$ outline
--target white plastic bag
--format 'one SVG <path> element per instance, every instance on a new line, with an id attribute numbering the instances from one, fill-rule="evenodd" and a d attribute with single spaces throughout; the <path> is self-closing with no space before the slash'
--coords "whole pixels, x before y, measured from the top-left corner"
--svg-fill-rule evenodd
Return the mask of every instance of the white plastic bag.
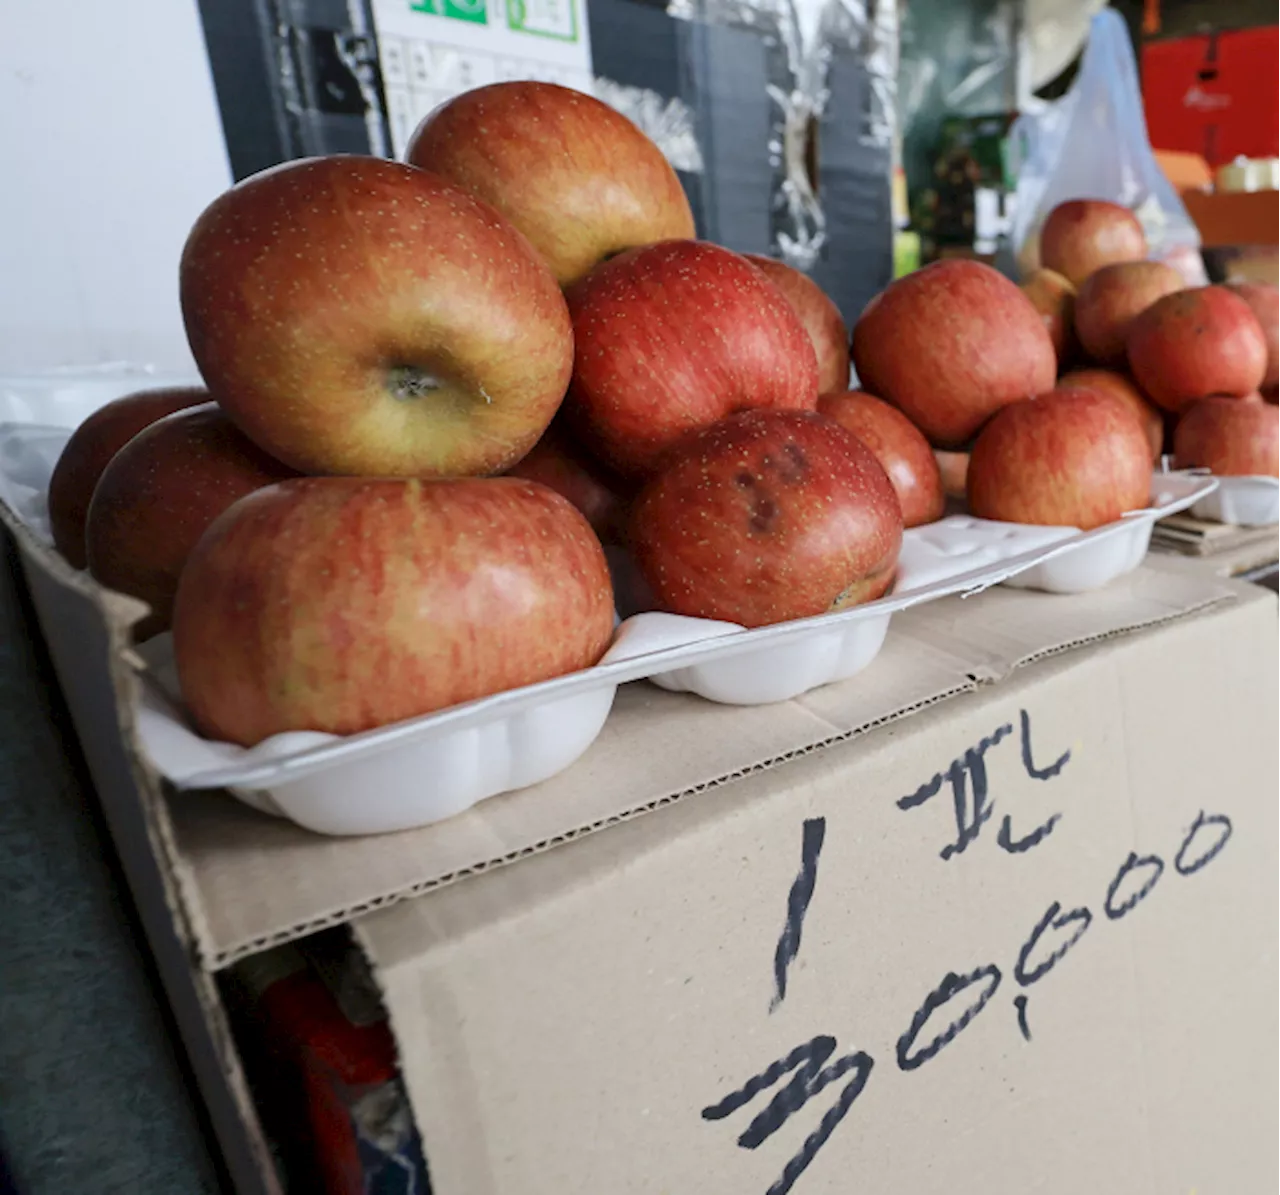
<path id="1" fill-rule="evenodd" d="M 1068 94 L 1039 112 L 1021 115 L 1011 131 L 1011 147 L 1018 179 L 1010 238 L 1023 277 L 1039 265 L 1039 231 L 1052 208 L 1070 199 L 1103 199 L 1132 208 L 1142 223 L 1149 246 L 1149 256 L 1178 268 L 1190 285 L 1205 285 L 1207 279 L 1199 252 L 1200 236 L 1181 199 L 1154 159 L 1147 132 L 1133 48 L 1123 19 L 1109 7 L 1094 16 L 1079 72 Z"/>

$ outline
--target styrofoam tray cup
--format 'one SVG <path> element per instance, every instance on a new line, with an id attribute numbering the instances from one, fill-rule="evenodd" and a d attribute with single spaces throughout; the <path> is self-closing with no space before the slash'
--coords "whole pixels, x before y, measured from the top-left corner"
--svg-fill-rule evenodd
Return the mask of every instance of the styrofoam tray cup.
<path id="1" fill-rule="evenodd" d="M 1067 593 L 1103 585 L 1139 563 L 1153 519 L 1191 505 L 1218 485 L 1212 478 L 1167 473 L 1153 478 L 1152 506 L 1096 531 L 1003 524 L 958 515 L 905 533 L 894 590 L 879 601 L 824 615 L 750 630 L 733 624 L 653 612 L 638 612 L 620 622 L 607 655 L 592 668 L 348 737 L 302 731 L 280 734 L 249 748 L 203 739 L 190 725 L 182 709 L 167 635 L 140 646 L 135 656 L 143 681 L 136 722 L 141 747 L 158 771 L 180 789 L 227 788 L 248 804 L 328 835 L 372 834 L 414 827 L 455 815 L 489 796 L 537 783 L 566 768 L 590 746 L 604 726 L 619 685 L 640 679 L 730 705 L 785 701 L 818 686 L 850 678 L 869 665 L 880 650 L 894 612 L 948 595 L 973 593 L 1004 582 Z M 42 403 L 33 407 L 43 427 L 14 419 L 13 389 L 0 377 L 0 496 L 45 544 L 50 542 L 44 504 L 49 474 L 68 432 Z M 137 376 L 116 376 L 92 399 L 99 405 L 137 387 Z"/>
<path id="2" fill-rule="evenodd" d="M 1280 524 L 1280 478 L 1257 475 L 1252 476 L 1219 476 L 1217 488 L 1191 506 L 1191 514 L 1196 518 L 1244 527 L 1259 527 Z"/>

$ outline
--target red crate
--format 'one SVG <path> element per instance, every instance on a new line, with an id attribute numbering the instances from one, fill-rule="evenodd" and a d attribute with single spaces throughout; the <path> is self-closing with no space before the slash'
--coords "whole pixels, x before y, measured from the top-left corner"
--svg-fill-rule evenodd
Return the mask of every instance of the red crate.
<path id="1" fill-rule="evenodd" d="M 1200 153 L 1212 167 L 1240 157 L 1259 158 L 1280 156 L 1280 121 L 1277 104 L 1280 28 L 1273 26 L 1147 43 L 1142 52 L 1143 96 L 1149 136 L 1154 149 Z"/>

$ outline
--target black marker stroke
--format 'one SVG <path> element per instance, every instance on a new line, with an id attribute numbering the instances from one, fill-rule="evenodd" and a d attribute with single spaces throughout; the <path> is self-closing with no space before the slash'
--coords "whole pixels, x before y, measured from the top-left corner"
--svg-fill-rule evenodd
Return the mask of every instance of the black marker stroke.
<path id="1" fill-rule="evenodd" d="M 997 835 L 998 845 L 1007 852 L 1014 854 L 1024 853 L 1040 843 L 1052 832 L 1063 815 L 1059 814 L 1053 815 L 1043 824 L 1019 839 L 1012 838 L 1012 824 L 1010 816 L 1005 814 Z"/>
<path id="2" fill-rule="evenodd" d="M 915 1069 L 935 1056 L 961 1032 L 980 1013 L 999 986 L 1002 974 L 996 964 L 989 964 L 978 968 L 963 977 L 949 972 L 934 991 L 929 994 L 913 1018 L 910 1027 L 899 1039 L 897 1045 L 897 1059 L 899 1068 L 905 1071 Z M 981 980 L 987 980 L 987 985 L 975 1001 L 941 1033 L 914 1054 L 911 1050 L 918 1036 L 933 1013 L 947 1004 L 953 998 Z"/>
<path id="3" fill-rule="evenodd" d="M 1027 709 L 1020 710 L 1021 750 L 1022 762 L 1027 775 L 1033 779 L 1046 781 L 1057 776 L 1071 759 L 1071 749 L 1067 750 L 1046 768 L 1039 769 L 1034 765 L 1031 743 L 1031 721 Z"/>
<path id="4" fill-rule="evenodd" d="M 825 817 L 805 819 L 803 826 L 800 869 L 789 891 L 785 924 L 777 942 L 774 958 L 775 991 L 768 1011 L 773 1012 L 786 997 L 788 968 L 797 956 L 801 943 L 804 919 L 814 892 L 819 859 L 825 836 Z"/>
<path id="5" fill-rule="evenodd" d="M 1177 872 L 1184 877 L 1193 875 L 1215 858 L 1225 846 L 1233 832 L 1232 823 L 1226 815 L 1220 814 L 1207 815 L 1203 810 L 1198 814 L 1176 856 L 1174 865 Z M 1191 862 L 1186 862 L 1185 857 L 1201 830 L 1211 826 L 1221 827 L 1222 832 L 1218 840 L 1202 854 Z"/>
<path id="6" fill-rule="evenodd" d="M 741 1148 L 754 1150 L 782 1127 L 788 1119 L 828 1085 L 852 1071 L 856 1072 L 797 1152 L 786 1164 L 781 1175 L 768 1189 L 766 1195 L 786 1195 L 829 1138 L 863 1090 L 874 1066 L 873 1058 L 864 1051 L 848 1054 L 827 1065 L 827 1060 L 835 1050 L 835 1037 L 821 1035 L 799 1046 L 716 1104 L 703 1109 L 701 1114 L 704 1120 L 721 1120 L 743 1107 L 763 1091 L 775 1085 L 790 1071 L 797 1071 L 793 1077 L 753 1119 L 737 1140 Z"/>
<path id="7" fill-rule="evenodd" d="M 1092 923 L 1092 913 L 1087 907 L 1079 907 L 1062 914 L 1060 902 L 1055 901 L 1050 905 L 1021 948 L 1015 965 L 1014 976 L 1020 986 L 1028 987 L 1047 975 L 1077 943 Z M 1073 933 L 1043 960 L 1029 970 L 1028 965 L 1031 956 L 1043 935 L 1050 930 L 1063 930 L 1074 924 L 1076 928 Z"/>
<path id="8" fill-rule="evenodd" d="M 1030 1042 L 1031 1038 L 1026 1012 L 1028 999 L 1025 993 L 1019 993 L 1013 1001 L 1017 1014 L 1017 1021 L 1019 1029 L 1024 1040 Z"/>
<path id="9" fill-rule="evenodd" d="M 1133 851 L 1129 855 L 1108 887 L 1104 907 L 1107 917 L 1111 920 L 1120 920 L 1148 896 L 1162 875 L 1164 868 L 1163 860 L 1154 855 L 1138 857 Z M 1123 882 L 1130 872 L 1154 866 L 1154 871 L 1138 890 L 1118 905 L 1115 904 L 1115 899 Z"/>

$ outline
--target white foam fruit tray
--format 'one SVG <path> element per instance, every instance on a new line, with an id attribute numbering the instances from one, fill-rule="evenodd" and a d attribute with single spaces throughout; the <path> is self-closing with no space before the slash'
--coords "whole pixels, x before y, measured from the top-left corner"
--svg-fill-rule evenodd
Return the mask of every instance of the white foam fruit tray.
<path id="1" fill-rule="evenodd" d="M 1192 505 L 1190 512 L 1195 518 L 1243 527 L 1262 527 L 1280 524 L 1280 478 L 1258 475 L 1219 477 L 1216 488 Z"/>
<path id="2" fill-rule="evenodd" d="M 412 828 L 454 816 L 486 798 L 537 783 L 567 768 L 588 749 L 605 724 L 619 685 L 639 680 L 720 703 L 750 705 L 786 701 L 817 687 L 853 677 L 875 660 L 896 611 L 950 595 L 975 593 L 998 584 L 1069 594 L 1100 587 L 1138 566 L 1146 552 L 1155 520 L 1205 501 L 1218 484 L 1212 477 L 1167 473 L 1152 476 L 1151 505 L 1097 530 L 1003 524 L 959 515 L 905 532 L 895 586 L 884 599 L 847 610 L 752 630 L 733 624 L 653 612 L 638 613 L 621 621 L 606 656 L 592 668 L 352 736 L 299 732 L 276 735 L 250 748 L 203 739 L 191 726 L 182 708 L 167 634 L 139 646 L 135 659 L 143 681 L 136 721 L 140 744 L 153 766 L 179 790 L 225 788 L 247 804 L 327 835 L 365 835 Z M 14 420 L 4 379 L 0 379 L 0 497 L 44 545 L 51 545 L 44 499 L 50 472 L 72 426 L 100 404 L 138 387 L 137 375 L 52 408 L 60 427 L 49 422 L 51 407 L 29 397 Z"/>

